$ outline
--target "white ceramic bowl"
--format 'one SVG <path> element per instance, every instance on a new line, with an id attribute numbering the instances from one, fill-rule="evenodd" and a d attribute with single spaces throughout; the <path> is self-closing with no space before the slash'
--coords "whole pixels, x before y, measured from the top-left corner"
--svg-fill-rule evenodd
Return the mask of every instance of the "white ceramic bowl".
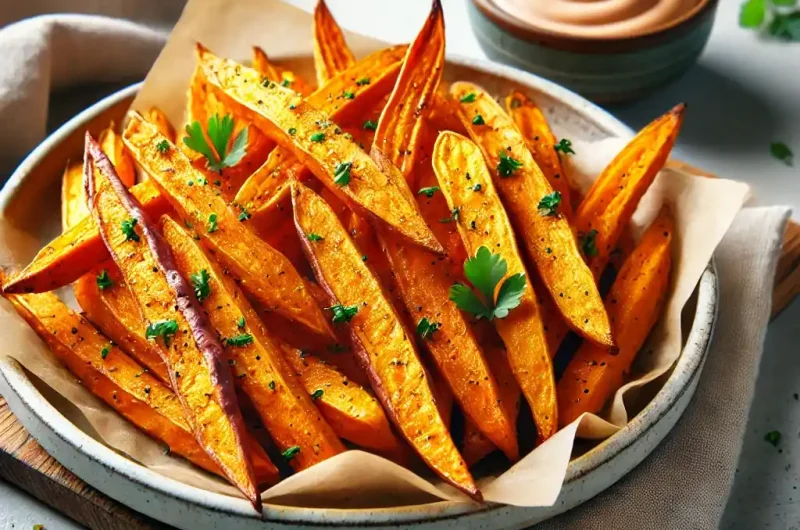
<path id="1" fill-rule="evenodd" d="M 613 484 L 642 461 L 669 432 L 683 412 L 695 390 L 713 332 L 718 300 L 715 270 L 712 262 L 697 285 L 695 313 L 687 316 L 690 323 L 684 349 L 672 373 L 650 403 L 621 431 L 570 462 L 564 486 L 555 506 L 544 508 L 522 508 L 488 504 L 481 506 L 443 501 L 395 508 L 367 509 L 308 509 L 265 504 L 264 520 L 257 519 L 248 501 L 195 488 L 157 474 L 96 441 L 65 418 L 35 386 L 17 361 L 0 359 L 0 390 L 21 422 L 50 454 L 88 483 L 113 498 L 149 516 L 182 529 L 225 529 L 346 527 L 444 529 L 504 529 L 523 528 L 563 512 L 587 500 Z M 84 130 L 98 133 L 112 118 L 119 122 L 140 85 L 134 85 L 109 96 L 69 121 L 32 152 L 11 177 L 0 194 L 0 213 L 19 227 L 45 240 L 51 239 L 59 212 L 57 192 L 65 159 L 81 157 Z M 489 62 L 450 57 L 445 76 L 450 79 L 469 79 L 500 95 L 514 88 L 521 88 L 535 97 L 557 130 L 570 138 L 597 139 L 612 137 L 630 138 L 633 132 L 604 111 L 570 91 L 535 76 Z"/>

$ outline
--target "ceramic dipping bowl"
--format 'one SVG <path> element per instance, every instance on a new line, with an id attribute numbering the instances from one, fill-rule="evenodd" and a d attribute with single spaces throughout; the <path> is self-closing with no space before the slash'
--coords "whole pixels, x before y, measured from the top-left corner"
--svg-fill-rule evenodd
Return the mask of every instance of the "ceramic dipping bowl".
<path id="1" fill-rule="evenodd" d="M 697 61 L 709 38 L 719 0 L 699 0 L 696 6 L 681 17 L 648 33 L 636 34 L 621 38 L 579 37 L 550 31 L 527 24 L 504 10 L 493 0 L 468 0 L 468 11 L 473 30 L 480 45 L 489 58 L 532 72 L 564 86 L 595 102 L 605 103 L 631 100 L 645 95 L 679 77 Z"/>

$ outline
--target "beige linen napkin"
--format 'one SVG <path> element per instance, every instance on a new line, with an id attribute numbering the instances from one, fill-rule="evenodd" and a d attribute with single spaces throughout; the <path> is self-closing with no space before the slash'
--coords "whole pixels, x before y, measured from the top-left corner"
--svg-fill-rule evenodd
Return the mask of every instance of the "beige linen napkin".
<path id="1" fill-rule="evenodd" d="M 748 208 L 739 215 L 717 252 L 722 304 L 714 342 L 696 396 L 671 436 L 636 470 L 598 498 L 560 518 L 542 525 L 547 529 L 576 528 L 630 529 L 649 528 L 715 528 L 722 514 L 741 447 L 741 440 L 762 350 L 770 306 L 772 279 L 787 213 L 786 208 Z M 7 175 L 14 166 L 44 136 L 48 105 L 55 108 L 59 101 L 48 101 L 52 91 L 78 85 L 139 79 L 144 76 L 164 40 L 164 35 L 144 25 L 100 17 L 59 15 L 31 19 L 0 30 L 0 119 L 15 126 L 0 128 L 0 175 Z M 175 3 L 163 2 L 65 0 L 51 3 L 59 10 L 89 11 L 101 5 L 106 13 L 166 24 L 170 21 L 159 16 L 176 17 Z M 0 17 L 26 15 L 24 8 L 17 5 L 11 16 L 4 11 Z M 41 0 L 29 4 L 34 9 L 43 9 Z"/>

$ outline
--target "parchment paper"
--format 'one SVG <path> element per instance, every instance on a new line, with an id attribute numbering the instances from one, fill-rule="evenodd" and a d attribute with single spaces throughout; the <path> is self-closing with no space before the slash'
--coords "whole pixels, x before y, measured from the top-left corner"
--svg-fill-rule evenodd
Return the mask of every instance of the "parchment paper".
<path id="1" fill-rule="evenodd" d="M 624 398 L 628 392 L 658 378 L 671 368 L 682 349 L 681 312 L 717 246 L 749 192 L 745 183 L 708 179 L 668 170 L 662 172 L 638 209 L 634 221 L 640 233 L 664 202 L 671 205 L 676 217 L 676 228 L 671 291 L 663 318 L 636 363 L 642 376 L 619 391 L 604 418 L 584 415 L 504 472 L 478 478 L 486 500 L 522 506 L 547 506 L 555 503 L 572 453 L 575 437 L 606 438 L 629 420 Z M 249 58 L 252 45 L 261 45 L 273 59 L 307 56 L 311 53 L 311 15 L 276 0 L 190 0 L 133 106 L 143 110 L 154 104 L 162 108 L 176 125 L 183 124 L 185 96 L 194 63 L 193 43 L 198 39 L 219 55 L 243 61 Z M 65 416 L 100 441 L 157 472 L 190 485 L 230 495 L 239 495 L 233 487 L 176 457 L 165 455 L 163 446 L 147 437 L 84 389 L 59 363 L 4 299 L 0 303 L 0 335 L 5 343 L 4 354 L 12 356 L 64 399 L 53 402 Z M 469 503 L 464 496 L 431 475 L 418 475 L 375 455 L 351 450 L 286 479 L 263 494 L 263 499 L 275 503 L 312 507 L 375 507 L 417 503 L 439 498 Z M 622 138 L 592 142 L 573 137 L 575 153 L 569 160 L 570 177 L 584 189 L 625 144 Z M 3 266 L 19 266 L 32 256 L 31 251 L 46 243 L 13 229 L 7 221 L 0 221 L 0 246 Z M 380 46 L 379 42 L 349 33 L 346 39 L 358 57 Z"/>

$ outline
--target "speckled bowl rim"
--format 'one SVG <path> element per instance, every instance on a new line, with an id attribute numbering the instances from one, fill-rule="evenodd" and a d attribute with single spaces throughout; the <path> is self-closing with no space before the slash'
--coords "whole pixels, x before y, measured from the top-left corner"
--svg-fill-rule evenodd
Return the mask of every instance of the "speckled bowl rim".
<path id="1" fill-rule="evenodd" d="M 0 360 L 0 373 L 10 388 L 31 413 L 63 441 L 89 459 L 141 486 L 185 503 L 198 505 L 205 509 L 245 518 L 257 518 L 246 499 L 210 492 L 166 477 L 118 453 L 87 435 L 68 420 L 36 389 L 17 361 L 7 358 Z M 671 410 L 699 375 L 711 340 L 718 306 L 716 270 L 712 259 L 700 280 L 697 289 L 697 305 L 692 325 L 684 349 L 668 379 L 650 403 L 622 429 L 570 463 L 565 480 L 566 485 L 585 476 L 599 467 L 608 463 L 646 434 Z M 299 523 L 312 526 L 353 525 L 364 527 L 395 523 L 410 525 L 438 520 L 451 520 L 481 512 L 504 509 L 505 505 L 491 504 L 477 505 L 465 502 L 438 501 L 424 504 L 387 508 L 349 509 L 292 507 L 265 503 L 263 517 L 264 523 L 283 524 Z M 532 74 L 485 60 L 448 55 L 448 63 L 481 70 L 488 74 L 514 82 L 546 94 L 583 116 L 610 135 L 625 138 L 633 137 L 634 132 L 604 110 L 567 89 Z M 137 83 L 104 98 L 65 123 L 29 154 L 11 176 L 0 193 L 0 215 L 6 211 L 28 175 L 44 156 L 77 130 L 81 129 L 97 115 L 135 94 L 142 84 Z"/>

